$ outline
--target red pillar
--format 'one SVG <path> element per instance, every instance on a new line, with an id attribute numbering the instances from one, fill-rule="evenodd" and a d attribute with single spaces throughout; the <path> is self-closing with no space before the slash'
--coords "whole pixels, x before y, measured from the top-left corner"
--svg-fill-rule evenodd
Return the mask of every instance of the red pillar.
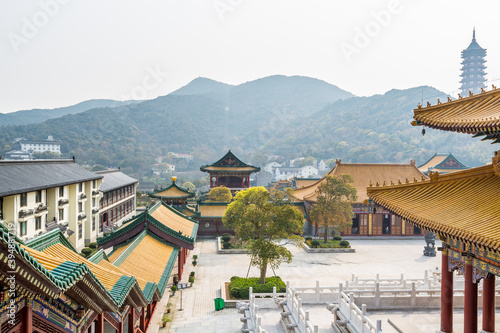
<path id="1" fill-rule="evenodd" d="M 495 332 L 495 276 L 489 273 L 487 278 L 483 279 L 483 308 L 482 331 L 485 333 L 491 333 Z"/>
<path id="2" fill-rule="evenodd" d="M 182 253 L 179 253 L 178 258 L 178 272 L 179 282 L 182 279 L 183 267 Z"/>
<path id="3" fill-rule="evenodd" d="M 477 284 L 473 282 L 472 265 L 472 258 L 465 258 L 465 272 L 464 276 L 465 282 L 464 309 L 464 333 L 477 333 Z"/>
<path id="4" fill-rule="evenodd" d="M 26 299 L 26 303 L 24 308 L 23 325 L 24 329 L 23 332 L 26 333 L 31 333 L 32 331 L 32 321 L 33 323 L 32 316 L 32 300 L 30 299 Z"/>
<path id="5" fill-rule="evenodd" d="M 100 315 L 99 313 L 95 321 L 95 333 L 103 333 L 104 331 L 104 317 L 102 312 Z"/>
<path id="6" fill-rule="evenodd" d="M 453 333 L 453 272 L 449 272 L 448 257 L 448 250 L 444 249 L 442 252 L 442 258 L 441 281 L 441 333 Z"/>
<path id="7" fill-rule="evenodd" d="M 135 323 L 135 309 L 131 307 L 130 306 L 130 311 L 128 317 L 128 333 L 134 333 Z"/>
<path id="8" fill-rule="evenodd" d="M 141 308 L 140 319 L 140 330 L 143 332 L 145 332 L 146 324 L 145 311 L 144 307 Z"/>

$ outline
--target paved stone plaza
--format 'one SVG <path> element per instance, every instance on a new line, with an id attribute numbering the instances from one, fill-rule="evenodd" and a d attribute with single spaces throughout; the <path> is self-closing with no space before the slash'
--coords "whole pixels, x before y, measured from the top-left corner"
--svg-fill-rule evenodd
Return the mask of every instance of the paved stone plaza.
<path id="1" fill-rule="evenodd" d="M 401 273 L 407 278 L 423 278 L 425 270 L 434 270 L 440 266 L 440 254 L 436 257 L 424 257 L 422 253 L 425 243 L 424 238 L 396 240 L 387 239 L 365 240 L 351 240 L 351 245 L 356 249 L 356 253 L 336 253 L 310 254 L 301 248 L 289 247 L 295 256 L 291 264 L 284 264 L 275 272 L 285 281 L 290 281 L 292 286 L 315 286 L 315 281 L 319 281 L 321 286 L 336 286 L 340 283 L 351 279 L 352 273 L 361 278 L 374 278 L 377 273 L 383 278 L 399 278 Z M 194 254 L 199 255 L 198 266 L 192 268 L 190 258 L 185 268 L 185 275 L 183 279 L 187 281 L 187 277 L 193 269 L 196 273 L 196 281 L 193 287 L 183 291 L 183 310 L 179 312 L 180 304 L 180 291 L 169 300 L 176 305 L 172 323 L 165 328 L 159 328 L 160 332 L 213 332 L 218 333 L 241 332 L 240 314 L 234 309 L 214 310 L 214 298 L 220 297 L 221 281 L 228 281 L 233 276 L 246 276 L 249 262 L 248 256 L 240 254 L 231 254 L 217 255 L 214 239 L 202 239 L 197 242 L 194 250 L 190 252 L 190 257 Z M 394 311 L 373 313 L 372 320 L 381 319 L 383 332 L 396 332 L 387 321 L 388 317 L 406 333 L 434 332 L 439 330 L 439 311 L 431 311 L 409 312 Z M 320 332 L 332 332 L 329 326 L 333 316 L 322 306 L 314 306 L 315 312 L 311 311 L 311 320 L 320 326 Z M 262 311 L 263 323 L 267 332 L 283 332 L 279 324 L 279 315 L 277 311 Z M 461 332 L 463 318 L 460 311 L 456 311 L 455 332 Z M 159 326 L 160 315 L 166 301 L 166 297 L 159 306 L 156 323 L 151 328 L 154 333 Z M 258 276 L 258 269 L 252 266 L 249 276 Z M 269 276 L 273 274 L 272 270 L 268 269 Z"/>

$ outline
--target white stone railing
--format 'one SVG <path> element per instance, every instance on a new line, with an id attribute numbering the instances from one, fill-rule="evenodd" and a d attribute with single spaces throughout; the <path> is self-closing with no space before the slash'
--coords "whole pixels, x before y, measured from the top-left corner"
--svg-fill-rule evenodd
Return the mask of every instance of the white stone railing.
<path id="1" fill-rule="evenodd" d="M 251 286 L 249 289 L 249 302 L 237 302 L 236 306 L 238 310 L 238 312 L 244 315 L 244 317 L 239 319 L 243 322 L 242 332 L 247 333 L 251 332 L 254 333 L 266 333 L 265 329 L 262 326 L 262 317 L 258 314 L 259 306 L 256 302 L 256 298 L 261 298 L 272 301 L 272 298 L 268 298 L 270 297 L 277 296 L 276 290 L 275 286 L 273 289 L 273 293 L 264 293 L 254 294 Z"/>
<path id="2" fill-rule="evenodd" d="M 378 333 L 382 332 L 381 324 L 381 320 L 377 320 L 376 324 L 373 323 L 366 314 L 366 304 L 362 305 L 361 310 L 354 302 L 354 298 L 352 293 L 348 296 L 341 290 L 339 293 L 338 304 L 337 308 L 332 305 L 327 305 L 327 308 L 332 310 L 335 315 L 335 322 L 331 325 L 345 326 L 350 332 L 361 333 Z"/>
<path id="3" fill-rule="evenodd" d="M 284 329 L 289 331 L 292 330 L 295 332 L 306 333 L 318 333 L 318 325 L 314 325 L 310 322 L 309 315 L 309 311 L 305 310 L 303 307 L 302 299 L 300 297 L 296 297 L 296 289 L 289 287 L 289 283 L 287 281 L 287 286 L 286 299 L 283 305 L 283 311 L 281 314 L 282 318 L 281 321 Z M 277 301 L 279 305 L 279 300 L 277 300 Z"/>

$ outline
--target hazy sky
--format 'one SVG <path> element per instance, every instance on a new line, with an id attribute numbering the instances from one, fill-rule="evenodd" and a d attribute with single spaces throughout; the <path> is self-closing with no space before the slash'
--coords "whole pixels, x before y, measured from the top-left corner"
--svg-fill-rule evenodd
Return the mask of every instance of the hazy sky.
<path id="1" fill-rule="evenodd" d="M 200 76 L 227 83 L 236 84 L 275 74 L 308 76 L 321 79 L 361 96 L 383 93 L 390 89 L 429 85 L 446 92 L 457 91 L 459 86 L 460 52 L 470 44 L 474 25 L 478 43 L 487 50 L 488 80 L 500 79 L 500 52 L 498 16 L 500 1 L 402 0 L 398 1 L 276 0 L 133 0 L 45 0 L 35 1 L 0 0 L 0 112 L 5 113 L 23 109 L 60 107 L 95 98 L 126 99 L 148 99 L 167 94 Z"/>

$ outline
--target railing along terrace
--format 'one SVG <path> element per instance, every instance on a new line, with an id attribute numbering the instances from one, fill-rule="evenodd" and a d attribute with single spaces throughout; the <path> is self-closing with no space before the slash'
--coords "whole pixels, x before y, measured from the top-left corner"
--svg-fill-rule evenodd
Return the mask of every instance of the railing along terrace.
<path id="1" fill-rule="evenodd" d="M 338 301 L 338 305 L 336 308 L 333 304 L 327 305 L 327 308 L 332 310 L 335 315 L 335 324 L 338 326 L 343 326 L 354 332 L 365 333 L 371 332 L 374 333 L 378 333 L 382 332 L 382 325 L 381 320 L 377 320 L 376 325 L 371 321 L 367 315 L 366 306 L 364 303 L 360 309 L 355 303 L 352 293 L 349 296 L 340 289 Z"/>

